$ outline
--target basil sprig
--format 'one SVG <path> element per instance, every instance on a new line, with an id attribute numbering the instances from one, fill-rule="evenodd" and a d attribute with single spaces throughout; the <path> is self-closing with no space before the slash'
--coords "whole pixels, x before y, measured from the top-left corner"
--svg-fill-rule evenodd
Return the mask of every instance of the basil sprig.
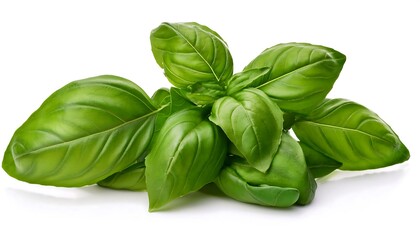
<path id="1" fill-rule="evenodd" d="M 364 106 L 345 99 L 326 99 L 341 71 L 346 60 L 345 55 L 331 48 L 305 43 L 282 43 L 266 49 L 238 73 L 233 74 L 233 61 L 227 44 L 220 35 L 208 27 L 197 23 L 163 23 L 151 32 L 150 39 L 154 58 L 173 87 L 158 89 L 151 98 L 135 83 L 117 76 L 100 76 L 72 82 L 52 94 L 15 132 L 6 150 L 2 166 L 11 177 L 31 183 L 67 187 L 77 187 L 94 184 L 109 188 L 149 192 L 149 211 L 162 210 L 176 199 L 195 191 L 212 182 L 226 195 L 239 201 L 273 207 L 286 207 L 309 204 L 314 197 L 317 186 L 315 179 L 329 174 L 337 169 L 348 170 L 361 170 L 379 168 L 401 163 L 409 159 L 409 151 L 389 125 L 376 114 Z M 298 141 L 290 135 L 295 132 Z"/>

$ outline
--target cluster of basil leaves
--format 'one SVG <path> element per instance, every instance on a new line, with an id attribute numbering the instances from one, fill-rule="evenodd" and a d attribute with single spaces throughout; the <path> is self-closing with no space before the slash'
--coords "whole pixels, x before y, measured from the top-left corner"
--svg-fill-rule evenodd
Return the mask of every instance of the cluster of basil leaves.
<path id="1" fill-rule="evenodd" d="M 301 43 L 279 44 L 265 50 L 240 72 L 233 75 L 233 60 L 225 42 L 214 30 L 196 23 L 163 23 L 151 33 L 152 50 L 156 61 L 174 87 L 158 89 L 151 99 L 139 86 L 128 80 L 115 76 L 100 76 L 72 82 L 52 94 L 14 134 L 4 156 L 3 169 L 12 177 L 31 183 L 69 187 L 77 187 L 93 184 L 116 189 L 148 190 L 150 212 L 163 208 L 167 203 L 213 182 L 227 195 L 240 201 L 275 207 L 286 207 L 296 204 L 304 205 L 312 201 L 317 186 L 314 179 L 328 174 L 336 169 L 357 170 L 379 168 L 403 162 L 409 158 L 409 152 L 392 129 L 374 113 L 362 105 L 343 99 L 326 99 L 346 60 L 346 56 L 328 47 Z M 299 141 L 289 135 L 292 128 Z"/>

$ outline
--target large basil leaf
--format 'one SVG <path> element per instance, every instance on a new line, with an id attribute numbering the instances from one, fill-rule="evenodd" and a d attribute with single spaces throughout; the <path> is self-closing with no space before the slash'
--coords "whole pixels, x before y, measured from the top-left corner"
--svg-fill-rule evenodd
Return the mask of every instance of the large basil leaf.
<path id="1" fill-rule="evenodd" d="M 180 111 L 170 116 L 165 123 L 158 135 L 155 143 L 152 147 L 150 154 L 146 158 L 146 179 L 149 198 L 149 211 L 154 211 L 159 209 L 172 200 L 194 191 L 198 190 L 206 184 L 212 182 L 217 176 L 221 168 L 226 157 L 227 147 L 227 140 L 221 129 L 206 119 L 206 112 L 195 108 Z"/>
<path id="2" fill-rule="evenodd" d="M 212 94 L 210 97 L 216 98 L 224 94 L 224 89 L 220 90 L 219 87 L 213 87 L 217 85 L 223 86 L 225 81 L 231 77 L 233 72 L 233 63 L 231 55 L 225 42 L 221 39 L 219 35 L 207 27 L 196 23 L 162 23 L 159 27 L 153 30 L 150 37 L 151 41 L 152 49 L 155 59 L 159 66 L 164 69 L 165 74 L 169 81 L 174 85 L 181 88 L 186 88 L 195 85 L 195 94 L 199 89 L 201 94 L 206 94 L 208 89 L 212 89 Z M 203 83 L 210 83 L 206 85 Z"/>
<path id="3" fill-rule="evenodd" d="M 305 113 L 320 103 L 331 89 L 335 81 L 338 77 L 344 64 L 346 59 L 345 55 L 333 49 L 321 46 L 304 43 L 288 43 L 274 46 L 265 50 L 247 66 L 244 70 L 267 67 L 272 69 L 266 82 L 262 83 L 258 88 L 263 91 L 274 100 L 283 110 L 300 113 Z"/>
<path id="4" fill-rule="evenodd" d="M 255 186 L 274 186 L 286 188 L 293 188 L 299 190 L 299 198 L 297 203 L 302 205 L 310 203 L 314 197 L 316 186 L 316 182 L 308 170 L 302 150 L 297 142 L 289 134 L 285 133 L 282 136 L 282 140 L 271 166 L 267 172 L 263 173 L 257 170 L 245 162 L 240 160 L 233 161 L 230 167 L 234 169 L 241 178 L 245 180 L 249 184 Z"/>
<path id="5" fill-rule="evenodd" d="M 38 184 L 73 187 L 93 184 L 111 175 L 124 169 L 133 163 L 142 155 L 152 138 L 156 109 L 151 103 L 150 99 L 142 89 L 130 81 L 116 76 L 99 76 L 91 78 L 72 82 L 52 94 L 29 118 L 14 134 L 4 156 L 3 167 L 8 174 L 20 180 Z"/>
<path id="6" fill-rule="evenodd" d="M 98 185 L 103 187 L 115 189 L 138 191 L 146 190 L 145 171 L 145 164 L 143 160 L 134 164 L 120 172 L 114 174 L 99 182 L 98 181 Z"/>
<path id="7" fill-rule="evenodd" d="M 243 202 L 256 204 L 265 206 L 282 207 L 289 207 L 293 205 L 298 200 L 299 196 L 299 192 L 297 189 L 266 185 L 252 185 L 248 183 L 230 166 L 225 166 L 215 181 L 215 183 L 220 190 L 228 196 L 239 201 Z"/>
<path id="8" fill-rule="evenodd" d="M 349 100 L 341 99 L 328 99 L 306 116 L 300 116 L 292 128 L 300 141 L 317 151 L 343 164 L 340 169 L 349 170 L 359 170 L 379 168 L 403 162 L 410 157 L 409 151 L 400 140 L 395 132 L 376 114 L 365 107 Z"/>
<path id="9" fill-rule="evenodd" d="M 263 172 L 267 171 L 276 152 L 281 140 L 283 118 L 282 117 L 282 111 L 261 91 L 257 89 L 249 88 L 229 96 L 218 99 L 213 105 L 210 120 L 221 127 L 231 141 L 250 164 L 257 169 Z"/>
<path id="10" fill-rule="evenodd" d="M 342 163 L 336 161 L 313 149 L 307 145 L 301 142 L 299 142 L 300 145 L 304 154 L 306 163 L 310 171 L 315 178 L 319 178 L 327 175 L 334 171 L 342 166 Z"/>

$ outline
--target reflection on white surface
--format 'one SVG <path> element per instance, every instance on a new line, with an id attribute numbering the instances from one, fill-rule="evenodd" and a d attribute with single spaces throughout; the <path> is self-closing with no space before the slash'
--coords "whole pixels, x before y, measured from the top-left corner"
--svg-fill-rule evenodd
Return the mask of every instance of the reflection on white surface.
<path id="1" fill-rule="evenodd" d="M 27 208 L 31 211 L 62 210 L 66 212 L 65 208 L 97 208 L 101 206 L 122 206 L 117 208 L 121 210 L 126 208 L 128 214 L 133 207 L 139 211 L 147 212 L 148 201 L 146 192 L 135 192 L 120 190 L 115 190 L 103 188 L 95 185 L 79 188 L 68 188 L 45 186 L 24 183 L 9 179 L 8 183 L 14 183 L 8 186 L 3 186 L 2 195 L 3 201 L 6 201 L 18 208 Z M 346 204 L 346 198 L 351 198 L 358 195 L 361 196 L 365 194 L 385 194 L 389 191 L 393 191 L 394 187 L 398 187 L 402 179 L 407 176 L 408 169 L 405 163 L 384 169 L 364 171 L 338 171 L 334 172 L 328 176 L 317 180 L 318 186 L 314 202 L 308 206 L 291 208 L 287 210 L 282 208 L 278 211 L 300 211 L 316 207 L 329 206 L 332 201 L 338 201 L 340 198 L 341 204 Z M 169 204 L 164 210 L 168 212 L 175 212 L 190 208 L 202 208 L 198 211 L 205 211 L 207 204 L 228 202 L 232 202 L 235 206 L 236 201 L 229 199 L 212 186 L 210 186 L 197 193 L 190 194 Z M 264 209 L 264 207 L 245 204 L 247 208 Z"/>

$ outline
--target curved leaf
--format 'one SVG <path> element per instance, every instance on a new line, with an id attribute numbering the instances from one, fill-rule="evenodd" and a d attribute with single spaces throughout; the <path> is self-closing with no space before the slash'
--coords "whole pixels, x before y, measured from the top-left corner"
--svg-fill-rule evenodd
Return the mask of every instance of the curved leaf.
<path id="1" fill-rule="evenodd" d="M 270 166 L 272 160 L 281 140 L 283 118 L 281 110 L 261 91 L 257 89 L 249 88 L 235 94 L 218 99 L 213 105 L 210 120 L 221 127 L 230 140 L 251 165 L 260 171 L 265 172 Z"/>
<path id="2" fill-rule="evenodd" d="M 400 140 L 395 132 L 376 114 L 363 106 L 345 99 L 328 99 L 310 113 L 309 115 L 298 118 L 293 129 L 300 141 L 317 151 L 343 164 L 340 169 L 349 170 L 359 170 L 379 168 L 403 162 L 410 157 L 409 151 Z"/>
<path id="3" fill-rule="evenodd" d="M 173 87 L 168 91 L 170 96 L 166 96 L 163 101 L 164 107 L 157 115 L 156 119 L 155 130 L 155 137 L 153 138 L 156 138 L 156 134 L 160 131 L 167 118 L 174 113 L 184 109 L 194 107 L 194 105 L 189 101 L 183 97 L 180 89 L 174 88 Z"/>
<path id="4" fill-rule="evenodd" d="M 308 204 L 313 200 L 317 186 L 315 180 L 309 172 L 307 167 L 303 153 L 298 143 L 292 137 L 285 133 L 282 136 L 282 140 L 279 148 L 274 158 L 270 168 L 265 174 L 255 169 L 240 159 L 232 162 L 231 166 L 237 173 L 242 178 L 248 183 L 253 186 L 260 185 L 264 185 L 298 189 L 300 194 L 297 203 L 303 205 Z"/>
<path id="5" fill-rule="evenodd" d="M 321 46 L 304 43 L 288 43 L 286 44 L 279 44 L 265 50 L 247 66 L 243 69 L 246 70 L 255 68 L 270 67 L 271 71 L 266 82 L 262 83 L 258 88 L 263 91 L 277 103 L 282 110 L 300 113 L 306 113 L 321 102 L 332 88 L 335 81 L 338 77 L 344 64 L 346 59 L 345 55 L 333 49 Z"/>
<path id="6" fill-rule="evenodd" d="M 169 89 L 165 88 L 160 88 L 154 93 L 151 99 L 153 104 L 158 108 L 163 107 L 170 102 L 170 94 Z"/>
<path id="7" fill-rule="evenodd" d="M 6 151 L 3 163 L 4 170 L 10 175 L 20 180 L 38 184 L 73 187 L 93 184 L 115 173 L 124 169 L 137 160 L 142 155 L 152 138 L 156 109 L 152 104 L 150 99 L 141 88 L 130 81 L 116 76 L 100 76 L 73 82 L 65 86 L 54 93 L 43 103 L 15 133 Z"/>
<path id="8" fill-rule="evenodd" d="M 198 190 L 206 184 L 212 182 L 217 176 L 221 168 L 226 157 L 227 147 L 227 140 L 221 129 L 206 119 L 206 114 L 200 109 L 194 108 L 180 111 L 170 116 L 159 133 L 150 153 L 146 158 L 146 177 L 149 200 L 149 211 L 154 211 L 159 209 L 172 200 L 194 191 Z"/>
<path id="9" fill-rule="evenodd" d="M 159 27 L 153 30 L 150 37 L 152 46 L 152 50 L 156 61 L 162 69 L 163 68 L 168 79 L 171 83 L 178 87 L 184 88 L 199 82 L 206 82 L 221 83 L 231 77 L 233 72 L 233 63 L 232 58 L 227 46 L 220 36 L 207 27 L 196 23 L 162 23 Z"/>
<path id="10" fill-rule="evenodd" d="M 305 160 L 310 171 L 315 178 L 319 178 L 325 176 L 329 174 L 335 170 L 340 168 L 342 165 L 342 163 L 336 161 L 313 149 L 307 145 L 301 142 L 299 142 L 305 157 Z"/>
<path id="11" fill-rule="evenodd" d="M 145 167 L 144 160 L 140 162 L 136 163 L 127 168 L 120 172 L 118 172 L 97 183 L 99 186 L 113 189 L 124 190 L 141 191 L 146 190 L 145 171 Z"/>
<path id="12" fill-rule="evenodd" d="M 275 186 L 263 185 L 254 186 L 249 184 L 238 175 L 232 167 L 226 166 L 221 172 L 215 181 L 215 183 L 221 191 L 230 197 L 239 201 L 243 202 L 256 204 L 265 206 L 282 207 L 290 207 L 298 200 L 299 196 L 299 191 L 294 188 L 287 188 Z"/>

